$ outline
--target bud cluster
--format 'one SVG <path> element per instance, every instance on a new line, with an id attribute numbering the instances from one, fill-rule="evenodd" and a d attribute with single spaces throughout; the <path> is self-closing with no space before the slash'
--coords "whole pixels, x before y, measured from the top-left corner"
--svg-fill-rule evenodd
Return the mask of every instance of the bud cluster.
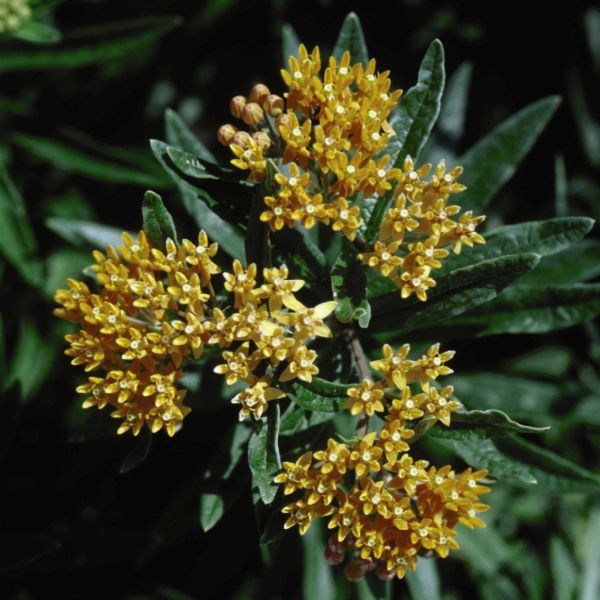
<path id="1" fill-rule="evenodd" d="M 14 31 L 20 28 L 26 21 L 30 20 L 32 14 L 31 9 L 27 0 L 0 0 L 0 34 L 7 32 Z"/>

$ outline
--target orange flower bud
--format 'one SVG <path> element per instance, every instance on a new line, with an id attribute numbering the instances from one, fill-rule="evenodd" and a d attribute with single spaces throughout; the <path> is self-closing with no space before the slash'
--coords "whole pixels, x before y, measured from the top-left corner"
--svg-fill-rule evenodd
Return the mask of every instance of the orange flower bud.
<path id="1" fill-rule="evenodd" d="M 283 111 L 285 106 L 283 98 L 273 94 L 269 94 L 262 104 L 263 108 L 268 115 L 276 117 L 280 115 Z"/>
<path id="2" fill-rule="evenodd" d="M 339 553 L 332 551 L 328 546 L 324 552 L 324 557 L 326 561 L 329 565 L 335 566 L 340 565 L 344 561 L 345 557 L 345 553 Z"/>
<path id="3" fill-rule="evenodd" d="M 242 111 L 242 119 L 246 124 L 251 125 L 256 125 L 261 122 L 264 118 L 264 113 L 262 109 L 258 104 L 252 102 L 245 105 Z"/>
<path id="4" fill-rule="evenodd" d="M 364 572 L 361 567 L 357 561 L 352 561 L 345 566 L 344 572 L 346 579 L 352 582 L 360 580 L 364 576 Z"/>
<path id="5" fill-rule="evenodd" d="M 277 129 L 281 125 L 289 126 L 290 120 L 290 116 L 285 113 L 281 113 L 277 118 L 275 122 Z"/>
<path id="6" fill-rule="evenodd" d="M 237 118 L 242 118 L 242 112 L 247 102 L 244 96 L 239 95 L 232 98 L 230 102 L 230 111 L 233 116 Z"/>
<path id="7" fill-rule="evenodd" d="M 245 131 L 238 131 L 234 136 L 233 143 L 241 147 L 247 146 L 248 142 L 252 139 L 249 133 Z"/>
<path id="8" fill-rule="evenodd" d="M 262 132 L 255 132 L 252 136 L 262 150 L 265 151 L 270 147 L 271 141 L 269 137 L 266 133 Z"/>
<path id="9" fill-rule="evenodd" d="M 238 130 L 236 127 L 230 124 L 223 124 L 219 129 L 217 133 L 218 140 L 221 144 L 225 146 L 229 146 L 234 140 L 234 138 Z"/>
<path id="10" fill-rule="evenodd" d="M 266 99 L 270 94 L 269 88 L 265 85 L 260 83 L 255 85 L 252 89 L 250 93 L 250 101 L 261 105 Z"/>

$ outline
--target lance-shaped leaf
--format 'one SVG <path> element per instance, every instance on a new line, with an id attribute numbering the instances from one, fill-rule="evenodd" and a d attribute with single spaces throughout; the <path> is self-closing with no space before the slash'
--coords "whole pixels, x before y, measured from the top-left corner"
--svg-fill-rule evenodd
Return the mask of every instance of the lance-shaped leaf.
<path id="1" fill-rule="evenodd" d="M 365 67 L 369 60 L 364 33 L 363 33 L 359 18 L 356 13 L 350 12 L 345 19 L 343 23 L 336 42 L 332 55 L 339 62 L 344 52 L 349 51 L 352 63 L 362 63 Z"/>
<path id="2" fill-rule="evenodd" d="M 288 59 L 292 56 L 298 58 L 298 50 L 300 43 L 299 37 L 291 25 L 285 23 L 282 28 L 282 60 L 283 66 L 286 70 L 288 67 Z"/>
<path id="3" fill-rule="evenodd" d="M 364 328 L 368 327 L 371 316 L 371 308 L 367 298 L 367 267 L 359 258 L 356 250 L 350 242 L 344 240 L 341 253 L 332 270 L 331 277 L 331 284 L 334 298 L 337 302 L 335 313 L 338 320 L 343 323 L 349 323 L 354 320 L 358 321 L 360 327 Z"/>
<path id="4" fill-rule="evenodd" d="M 177 238 L 174 221 L 171 215 L 165 207 L 160 196 L 151 191 L 147 191 L 144 196 L 142 205 L 143 225 L 145 231 L 152 245 L 164 250 L 167 237 L 177 243 Z"/>
<path id="5" fill-rule="evenodd" d="M 476 469 L 487 469 L 492 476 L 523 484 L 537 484 L 540 488 L 550 492 L 560 493 L 577 492 L 597 492 L 600 488 L 600 476 L 550 451 L 524 440 L 520 437 L 513 435 L 493 440 L 473 440 L 453 441 L 452 445 L 457 454 Z"/>
<path id="6" fill-rule="evenodd" d="M 126 160 L 118 161 L 115 157 L 106 156 L 107 148 L 99 148 L 97 152 L 93 152 L 82 145 L 78 146 L 51 138 L 21 133 L 16 132 L 11 135 L 11 139 L 14 143 L 42 161 L 48 162 L 60 170 L 81 175 L 98 181 L 111 183 L 128 184 L 161 188 L 168 184 L 168 179 L 159 171 L 157 173 Z"/>
<path id="7" fill-rule="evenodd" d="M 152 151 L 162 167 L 177 185 L 182 195 L 183 204 L 188 212 L 194 219 L 200 229 L 204 229 L 211 239 L 217 242 L 222 249 L 234 258 L 244 258 L 244 236 L 240 229 L 215 213 L 205 201 L 212 200 L 209 195 L 194 185 L 178 171 L 168 152 L 171 147 L 171 154 L 185 160 L 184 156 L 189 157 L 201 166 L 201 163 L 191 155 L 177 150 L 158 140 L 151 140 L 150 143 Z"/>
<path id="8" fill-rule="evenodd" d="M 468 189 L 460 195 L 460 204 L 466 208 L 476 211 L 484 210 L 497 192 L 512 176 L 539 136 L 560 104 L 560 99 L 554 96 L 542 99 L 526 107 L 500 124 L 464 154 L 457 162 L 465 168 L 461 181 Z"/>
<path id="9" fill-rule="evenodd" d="M 47 49 L 4 51 L 0 63 L 0 72 L 23 71 L 29 70 L 74 69 L 96 64 L 103 64 L 117 61 L 135 56 L 146 50 L 181 22 L 179 17 L 165 16 L 163 17 L 147 17 L 124 22 L 112 23 L 108 26 L 96 26 L 85 29 L 80 29 L 70 38 L 66 36 L 62 45 Z"/>
<path id="10" fill-rule="evenodd" d="M 167 141 L 169 145 L 178 147 L 185 151 L 193 154 L 199 158 L 205 161 L 216 163 L 215 157 L 202 142 L 190 129 L 180 116 L 174 110 L 168 109 L 165 112 L 165 130 Z"/>
<path id="11" fill-rule="evenodd" d="M 203 476 L 203 491 L 200 497 L 200 511 L 199 516 L 202 529 L 206 532 L 213 528 L 223 516 L 242 490 L 245 480 L 232 480 L 232 476 L 244 453 L 246 443 L 251 435 L 251 430 L 246 423 L 236 423 L 229 430 L 215 452 L 210 458 Z"/>
<path id="12" fill-rule="evenodd" d="M 314 523 L 302 538 L 304 549 L 304 562 L 303 595 L 304 600 L 313 600 L 317 598 L 320 600 L 335 600 L 336 596 L 336 587 L 331 566 L 323 559 L 324 543 L 323 526 L 319 523 Z"/>
<path id="13" fill-rule="evenodd" d="M 33 285 L 39 285 L 43 279 L 41 265 L 36 257 L 38 247 L 27 214 L 25 203 L 9 175 L 3 164 L 0 161 L 0 254 L 18 271 L 25 281 Z"/>
<path id="14" fill-rule="evenodd" d="M 397 135 L 391 139 L 386 152 L 392 156 L 391 162 L 396 166 L 401 166 L 408 154 L 416 160 L 420 151 L 427 140 L 440 111 L 445 79 L 444 58 L 444 51 L 442 43 L 436 39 L 430 45 L 420 65 L 417 84 L 408 90 L 393 110 L 388 120 Z"/>
<path id="15" fill-rule="evenodd" d="M 436 286 L 428 291 L 428 302 L 408 301 L 402 300 L 398 291 L 382 296 L 371 301 L 375 318 L 371 326 L 374 331 L 408 331 L 427 326 L 460 314 L 473 307 L 490 301 L 505 287 L 535 267 L 540 258 L 537 254 L 519 254 L 501 257 L 481 262 L 476 265 L 460 268 L 439 279 Z M 402 329 L 398 330 L 398 323 L 402 323 Z"/>
<path id="16" fill-rule="evenodd" d="M 62 238 L 77 246 L 83 246 L 101 249 L 105 248 L 111 245 L 115 248 L 123 243 L 122 238 L 122 230 L 101 224 L 91 223 L 85 220 L 69 219 L 57 217 L 51 217 L 46 220 L 46 226 Z M 134 238 L 136 234 L 131 234 Z"/>
<path id="17" fill-rule="evenodd" d="M 347 395 L 328 395 L 322 392 L 319 392 L 314 389 L 309 388 L 305 382 L 296 382 L 291 385 L 292 392 L 287 393 L 298 405 L 307 410 L 329 413 L 338 412 L 342 410 L 347 400 Z"/>
<path id="18" fill-rule="evenodd" d="M 45 45 L 46 44 L 54 44 L 60 41 L 62 37 L 60 31 L 45 23 L 32 20 L 26 22 L 17 30 L 12 33 L 13 37 L 35 44 Z"/>
<path id="19" fill-rule="evenodd" d="M 542 221 L 528 222 L 511 225 L 502 226 L 485 235 L 486 243 L 475 246 L 457 255 L 452 255 L 446 260 L 440 272 L 445 273 L 461 267 L 504 255 L 526 253 L 534 253 L 544 256 L 552 255 L 561 252 L 582 239 L 591 229 L 594 223 L 593 219 L 585 217 L 566 217 Z"/>
<path id="20" fill-rule="evenodd" d="M 437 126 L 438 130 L 443 142 L 454 145 L 460 140 L 463 134 L 465 124 L 467 103 L 472 73 L 472 65 L 469 63 L 462 63 L 449 79 L 443 98 Z"/>
<path id="21" fill-rule="evenodd" d="M 547 431 L 550 427 L 536 427 L 522 424 L 512 419 L 503 411 L 494 409 L 487 410 L 475 410 L 453 413 L 450 428 L 440 425 L 429 430 L 430 435 L 442 438 L 460 440 L 475 440 L 509 435 L 515 433 L 540 433 Z"/>
<path id="22" fill-rule="evenodd" d="M 272 482 L 281 465 L 278 444 L 280 420 L 280 411 L 278 403 L 273 403 L 268 410 L 266 422 L 263 420 L 258 428 L 251 436 L 248 445 L 248 459 L 253 478 L 253 487 L 257 486 L 261 499 L 266 504 L 271 504 L 277 492 L 278 486 Z"/>
<path id="23" fill-rule="evenodd" d="M 519 286 L 508 289 L 487 305 L 479 307 L 467 316 L 463 316 L 442 325 L 450 327 L 458 327 L 477 336 L 483 336 L 504 333 L 543 333 L 576 325 L 600 314 L 600 284 L 573 284 L 561 286 Z"/>

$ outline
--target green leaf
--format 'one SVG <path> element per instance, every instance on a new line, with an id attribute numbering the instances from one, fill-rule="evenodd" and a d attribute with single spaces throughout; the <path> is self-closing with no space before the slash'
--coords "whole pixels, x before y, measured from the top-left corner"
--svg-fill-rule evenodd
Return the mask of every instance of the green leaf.
<path id="1" fill-rule="evenodd" d="M 313 377 L 311 382 L 299 381 L 298 383 L 315 393 L 325 396 L 335 397 L 338 396 L 346 396 L 347 390 L 355 386 L 355 384 L 342 384 L 328 381 L 318 377 Z"/>
<path id="2" fill-rule="evenodd" d="M 597 507 L 592 510 L 586 526 L 582 547 L 583 565 L 582 571 L 579 575 L 580 581 L 580 587 L 579 600 L 595 600 L 599 597 L 600 591 L 600 546 L 597 541 L 600 537 L 600 511 Z"/>
<path id="3" fill-rule="evenodd" d="M 589 239 L 584 240 L 560 253 L 541 260 L 537 267 L 523 278 L 520 283 L 526 285 L 546 286 L 561 285 L 586 281 L 597 277 L 600 273 L 600 241 Z"/>
<path id="4" fill-rule="evenodd" d="M 70 247 L 65 247 L 54 252 L 46 259 L 46 268 L 47 274 L 43 288 L 46 295 L 52 297 L 58 288 L 65 288 L 67 278 L 75 278 L 79 277 L 81 273 L 92 261 L 89 253 Z"/>
<path id="5" fill-rule="evenodd" d="M 158 140 L 150 140 L 151 148 L 156 158 L 166 172 L 177 185 L 182 196 L 183 203 L 187 211 L 194 219 L 199 228 L 205 230 L 209 237 L 218 243 L 221 249 L 232 257 L 242 259 L 244 255 L 244 236 L 238 227 L 229 223 L 211 210 L 205 201 L 197 196 L 203 192 L 191 184 L 165 161 L 170 159 L 167 153 L 168 145 Z"/>
<path id="6" fill-rule="evenodd" d="M 557 536 L 553 536 L 550 542 L 550 565 L 552 576 L 554 592 L 554 596 L 556 600 L 571 600 L 575 597 L 579 577 L 578 574 L 578 569 L 565 543 Z"/>
<path id="7" fill-rule="evenodd" d="M 36 44 L 54 44 L 60 41 L 62 37 L 60 31 L 45 23 L 36 21 L 28 21 L 16 31 L 12 33 L 13 36 L 19 39 Z"/>
<path id="8" fill-rule="evenodd" d="M 286 70 L 288 67 L 288 59 L 292 56 L 298 58 L 298 49 L 300 44 L 300 40 L 297 34 L 291 25 L 285 23 L 282 28 L 282 64 Z"/>
<path id="9" fill-rule="evenodd" d="M 437 561 L 432 558 L 422 558 L 417 561 L 416 571 L 407 570 L 406 575 L 406 579 L 412 600 L 441 600 L 440 583 L 439 576 L 437 570 Z"/>
<path id="10" fill-rule="evenodd" d="M 341 323 L 349 323 L 357 319 L 360 327 L 364 328 L 368 327 L 371 316 L 371 308 L 367 298 L 367 267 L 359 258 L 356 249 L 349 241 L 345 240 L 341 252 L 331 272 L 331 285 L 334 299 L 338 302 L 334 313 Z"/>
<path id="11" fill-rule="evenodd" d="M 465 439 L 472 440 L 503 436 L 515 433 L 542 433 L 551 427 L 537 427 L 521 424 L 510 418 L 506 413 L 496 409 L 476 410 L 452 413 L 451 427 L 439 425 L 429 430 L 429 434 L 441 438 L 461 440 Z"/>
<path id="12" fill-rule="evenodd" d="M 8 389 L 14 382 L 20 383 L 21 400 L 25 403 L 35 396 L 50 373 L 53 362 L 58 352 L 56 340 L 48 339 L 42 336 L 34 322 L 29 318 L 23 318 L 20 323 L 20 333 L 14 353 L 10 362 L 8 380 L 4 382 L 4 389 Z"/>
<path id="13" fill-rule="evenodd" d="M 556 216 L 560 217 L 567 216 L 569 212 L 568 184 L 564 156 L 560 154 L 556 154 L 554 163 L 555 181 L 555 194 L 554 203 Z"/>
<path id="14" fill-rule="evenodd" d="M 388 120 L 397 135 L 390 139 L 386 152 L 391 155 L 391 163 L 395 166 L 401 166 L 408 154 L 416 161 L 421 149 L 427 140 L 440 111 L 445 79 L 444 60 L 444 51 L 442 43 L 436 39 L 430 45 L 420 65 L 417 84 L 408 90 L 391 113 Z"/>
<path id="15" fill-rule="evenodd" d="M 466 208 L 476 211 L 483 211 L 497 192 L 513 175 L 521 161 L 527 154 L 560 104 L 560 98 L 552 96 L 540 100 L 526 107 L 500 124 L 465 153 L 457 162 L 465 168 L 461 181 L 469 188 L 460 196 L 460 204 Z"/>
<path id="16" fill-rule="evenodd" d="M 151 191 L 146 191 L 142 203 L 143 227 L 150 241 L 153 246 L 161 249 L 165 249 L 165 243 L 168 238 L 177 243 L 177 238 L 174 221 L 171 215 L 165 207 L 160 196 Z"/>
<path id="17" fill-rule="evenodd" d="M 443 325 L 464 328 L 477 337 L 505 333 L 543 333 L 576 325 L 600 314 L 600 284 L 571 284 L 573 285 L 538 287 L 518 286 L 509 288 L 487 305 L 476 308 L 469 315 L 455 319 Z"/>
<path id="18" fill-rule="evenodd" d="M 519 375 L 564 380 L 572 363 L 572 353 L 568 347 L 560 345 L 546 345 L 510 359 L 506 365 L 506 370 L 512 375 Z"/>
<path id="19" fill-rule="evenodd" d="M 539 260 L 539 256 L 535 254 L 517 254 L 484 261 L 472 266 L 460 268 L 439 279 L 436 286 L 428 294 L 428 302 L 410 301 L 402 300 L 399 291 L 371 300 L 373 312 L 377 317 L 370 327 L 374 331 L 398 331 L 398 324 L 402 323 L 403 327 L 400 331 L 408 331 L 430 325 L 448 319 L 476 306 L 490 301 L 505 287 L 533 268 Z"/>
<path id="20" fill-rule="evenodd" d="M 564 217 L 541 221 L 520 223 L 512 225 L 502 226 L 485 235 L 487 243 L 478 245 L 460 254 L 451 256 L 445 261 L 441 272 L 448 272 L 460 267 L 505 255 L 527 253 L 534 253 L 544 256 L 553 255 L 563 251 L 582 239 L 593 228 L 594 220 L 586 217 Z"/>
<path id="21" fill-rule="evenodd" d="M 251 434 L 251 429 L 244 423 L 237 423 L 232 426 L 215 452 L 208 460 L 208 466 L 203 475 L 203 488 L 209 488 L 208 491 L 203 491 L 200 497 L 200 524 L 205 533 L 216 525 L 239 494 L 245 482 L 244 480 L 233 480 L 232 476 L 245 452 L 245 446 Z"/>
<path id="22" fill-rule="evenodd" d="M 600 477 L 584 468 L 550 451 L 526 441 L 517 436 L 512 435 L 504 438 L 497 438 L 494 442 L 490 440 L 460 441 L 453 442 L 454 449 L 467 463 L 478 469 L 488 469 L 492 476 L 520 483 L 537 483 L 540 488 L 549 492 L 559 493 L 578 492 L 598 492 L 600 488 Z"/>
<path id="23" fill-rule="evenodd" d="M 161 37 L 180 24 L 180 17 L 164 16 L 162 17 L 147 17 L 104 26 L 81 29 L 74 35 L 64 41 L 63 45 L 46 50 L 32 50 L 4 51 L 0 64 L 0 72 L 25 71 L 29 70 L 72 69 L 98 64 L 103 64 L 130 58 L 138 55 L 156 42 Z"/>
<path id="24" fill-rule="evenodd" d="M 119 471 L 120 474 L 126 474 L 133 470 L 146 460 L 151 448 L 152 440 L 152 435 L 149 429 L 144 427 L 138 436 L 133 438 L 130 443 L 130 448 L 128 454 L 123 460 L 120 466 Z"/>
<path id="25" fill-rule="evenodd" d="M 443 140 L 447 143 L 456 144 L 462 137 L 464 130 L 468 97 L 472 73 L 472 65 L 469 63 L 462 63 L 449 79 L 443 98 L 437 124 L 437 129 Z"/>
<path id="26" fill-rule="evenodd" d="M 345 19 L 340 30 L 332 55 L 339 63 L 344 52 L 349 51 L 351 59 L 351 64 L 357 63 L 361 63 L 366 67 L 369 60 L 364 34 L 361 26 L 359 18 L 356 13 L 350 12 Z"/>
<path id="27" fill-rule="evenodd" d="M 266 421 L 262 421 L 260 426 L 251 436 L 248 445 L 248 459 L 253 478 L 253 487 L 257 487 L 263 502 L 268 505 L 273 501 L 278 489 L 277 485 L 273 483 L 274 476 L 281 467 L 278 444 L 280 416 L 280 411 L 278 403 L 274 403 L 269 408 Z"/>
<path id="28" fill-rule="evenodd" d="M 138 165 L 122 164 L 90 153 L 81 148 L 68 145 L 54 139 L 31 135 L 17 132 L 11 135 L 11 140 L 26 151 L 41 160 L 48 162 L 60 170 L 85 176 L 98 181 L 111 183 L 128 184 L 143 186 L 164 187 L 165 179 L 158 177 L 153 173 L 142 169 Z"/>
<path id="29" fill-rule="evenodd" d="M 185 151 L 193 154 L 203 160 L 216 164 L 216 160 L 214 156 L 202 142 L 198 139 L 179 115 L 173 110 L 168 108 L 165 112 L 165 128 L 166 138 L 169 145 L 178 147 Z"/>
<path id="30" fill-rule="evenodd" d="M 304 600 L 335 600 L 336 596 L 336 588 L 334 579 L 331 568 L 327 562 L 323 559 L 323 554 L 325 546 L 323 542 L 323 533 L 320 521 L 316 521 L 308 530 L 302 538 L 304 550 L 303 596 Z"/>
<path id="31" fill-rule="evenodd" d="M 0 161 L 0 254 L 18 271 L 25 281 L 32 285 L 36 286 L 40 284 L 43 277 L 41 265 L 36 257 L 38 247 L 28 218 L 25 204 L 3 164 Z"/>
<path id="32" fill-rule="evenodd" d="M 122 237 L 122 230 L 101 224 L 91 223 L 85 220 L 67 219 L 55 217 L 51 217 L 46 220 L 45 225 L 62 238 L 71 243 L 77 246 L 89 247 L 103 249 L 111 245 L 115 248 L 123 244 Z M 133 238 L 136 234 L 130 234 Z"/>
<path id="33" fill-rule="evenodd" d="M 347 399 L 347 395 L 340 396 L 326 395 L 318 392 L 305 386 L 305 382 L 299 383 L 292 383 L 292 392 L 287 393 L 298 405 L 307 410 L 331 413 L 342 411 Z"/>
<path id="34" fill-rule="evenodd" d="M 494 372 L 479 372 L 450 376 L 445 381 L 454 386 L 454 392 L 467 407 L 502 410 L 517 418 L 533 419 L 542 418 L 550 413 L 552 405 L 563 395 L 560 388 L 553 384 L 520 377 L 506 375 Z"/>

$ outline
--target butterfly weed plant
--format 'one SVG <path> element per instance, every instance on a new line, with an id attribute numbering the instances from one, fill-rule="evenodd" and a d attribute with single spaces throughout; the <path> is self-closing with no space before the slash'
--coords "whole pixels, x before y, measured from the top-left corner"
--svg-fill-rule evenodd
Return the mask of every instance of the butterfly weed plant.
<path id="1" fill-rule="evenodd" d="M 243 455 L 247 455 L 264 544 L 294 526 L 303 535 L 320 519 L 329 531 L 323 561 L 342 566 L 347 580 L 403 578 L 423 560 L 446 557 L 460 546 L 460 526 L 479 529 L 486 524 L 479 515 L 490 507 L 481 500 L 497 477 L 529 483 L 538 480 L 495 446 L 496 437 L 512 444 L 544 429 L 522 424 L 500 410 L 465 407 L 449 382 L 454 352 L 443 340 L 508 331 L 546 330 L 579 322 L 599 309 L 580 297 L 575 310 L 561 312 L 562 323 L 528 325 L 527 310 L 537 310 L 535 288 L 510 285 L 536 267 L 541 257 L 559 252 L 586 235 L 592 224 L 588 218 L 565 218 L 502 227 L 482 234 L 483 210 L 535 141 L 558 105 L 557 98 L 542 99 L 500 125 L 456 163 L 421 158 L 440 111 L 445 80 L 443 46 L 434 40 L 425 55 L 415 85 L 403 93 L 390 78 L 407 79 L 407 74 L 381 70 L 368 55 L 358 17 L 352 14 L 345 21 L 331 56 L 323 58 L 318 47 L 307 49 L 287 28 L 284 37 L 287 62 L 277 91 L 260 83 L 230 101 L 231 122 L 218 127 L 217 138 L 231 153 L 230 164 L 219 164 L 173 112 L 167 113 L 168 142 L 151 141 L 155 157 L 180 190 L 182 203 L 202 228 L 194 239 L 178 239 L 174 222 L 159 196 L 148 190 L 143 201 L 143 232 L 123 235 L 122 245 L 95 250 L 87 281 L 72 279 L 56 295 L 56 315 L 78 325 L 67 337 L 67 355 L 88 374 L 78 389 L 85 408 L 106 408 L 118 422 L 117 433 L 176 435 L 203 394 L 187 391 L 186 372 L 199 365 L 222 377 L 232 406 L 233 443 L 248 449 L 232 451 L 222 479 L 227 479 Z M 225 517 L 227 505 L 221 493 L 207 492 L 201 498 L 201 525 L 206 531 Z M 448 443 L 462 466 L 432 464 L 418 444 L 427 436 Z M 593 481 L 595 476 L 568 462 L 561 471 Z"/>

